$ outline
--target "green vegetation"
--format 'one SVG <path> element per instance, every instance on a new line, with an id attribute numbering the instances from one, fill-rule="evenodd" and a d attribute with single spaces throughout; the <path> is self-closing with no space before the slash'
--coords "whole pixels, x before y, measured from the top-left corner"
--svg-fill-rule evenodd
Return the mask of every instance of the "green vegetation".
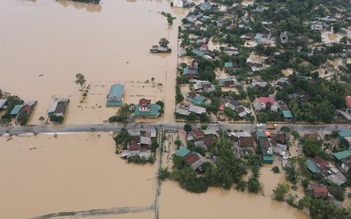
<path id="1" fill-rule="evenodd" d="M 174 17 L 169 13 L 161 12 L 162 15 L 166 17 L 167 17 L 167 21 L 169 25 L 172 25 L 173 24 L 173 20 L 177 18 L 175 17 Z"/>
<path id="2" fill-rule="evenodd" d="M 130 120 L 130 116 L 132 113 L 131 106 L 128 104 L 123 104 L 117 112 L 115 116 L 110 117 L 108 120 L 110 123 L 115 122 L 129 123 L 128 122 L 129 118 Z"/>
<path id="3" fill-rule="evenodd" d="M 64 118 L 63 116 L 51 115 L 49 117 L 51 122 L 61 124 L 63 122 Z"/>
<path id="4" fill-rule="evenodd" d="M 169 41 L 165 38 L 161 38 L 159 42 L 159 46 L 167 48 L 169 43 Z"/>
<path id="5" fill-rule="evenodd" d="M 182 157 L 174 157 L 173 164 L 174 162 L 174 168 L 170 175 L 170 179 L 174 180 L 179 182 L 180 186 L 188 191 L 197 193 L 206 192 L 209 186 L 217 187 L 221 187 L 226 189 L 230 189 L 234 183 L 241 186 L 241 188 L 246 187 L 242 185 L 242 176 L 247 174 L 247 166 L 245 162 L 241 159 L 236 156 L 232 153 L 231 143 L 226 137 L 226 135 L 222 135 L 217 144 L 214 152 L 217 159 L 214 166 L 209 163 L 202 164 L 203 173 L 199 175 L 199 174 L 188 165 L 185 162 Z M 250 180 L 250 191 L 255 192 L 259 191 L 260 187 L 260 183 L 254 178 Z M 188 149 L 190 150 L 189 144 Z"/>
<path id="6" fill-rule="evenodd" d="M 123 145 L 126 149 L 127 144 L 131 139 L 131 137 L 127 130 L 128 129 L 122 128 L 120 132 L 118 132 L 118 133 L 114 138 L 114 140 L 116 144 L 116 146 Z"/>
<path id="7" fill-rule="evenodd" d="M 134 163 L 144 165 L 148 163 L 153 164 L 154 164 L 155 160 L 153 157 L 146 158 L 144 157 L 135 156 L 131 156 L 127 158 L 127 162 L 130 163 Z"/>
<path id="8" fill-rule="evenodd" d="M 278 166 L 273 166 L 272 171 L 275 173 L 280 173 L 280 170 Z"/>
<path id="9" fill-rule="evenodd" d="M 27 125 L 26 124 L 28 121 L 30 116 L 29 116 L 27 112 L 23 111 L 19 112 L 19 113 L 17 117 L 17 120 L 21 126 Z"/>
<path id="10" fill-rule="evenodd" d="M 286 195 L 289 191 L 290 190 L 290 186 L 288 184 L 284 183 L 279 183 L 277 187 L 273 190 L 274 194 L 274 199 L 278 201 L 284 201 Z"/>
<path id="11" fill-rule="evenodd" d="M 1 123 L 7 124 L 12 121 L 11 120 L 12 118 L 10 114 L 15 105 L 23 104 L 23 100 L 22 100 L 17 96 L 12 95 L 8 93 L 5 93 L 1 92 L 0 98 L 7 98 L 7 106 L 6 110 L 4 114 L 1 118 Z"/>
<path id="12" fill-rule="evenodd" d="M 80 73 L 79 73 L 75 75 L 76 78 L 75 83 L 78 85 L 80 85 L 82 90 L 83 90 L 86 80 L 84 75 Z"/>

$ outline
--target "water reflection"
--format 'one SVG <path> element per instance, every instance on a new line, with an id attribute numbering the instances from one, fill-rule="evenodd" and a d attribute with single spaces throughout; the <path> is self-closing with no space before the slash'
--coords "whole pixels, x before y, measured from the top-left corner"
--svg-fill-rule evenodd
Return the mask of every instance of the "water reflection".
<path id="1" fill-rule="evenodd" d="M 82 2 L 67 0 L 56 0 L 56 2 L 60 3 L 62 6 L 67 7 L 72 6 L 79 10 L 81 9 L 85 9 L 89 12 L 101 12 L 102 8 L 103 7 L 99 4 L 100 0 L 91 1 L 93 2 L 91 3 Z M 33 0 L 35 1 L 37 0 Z"/>

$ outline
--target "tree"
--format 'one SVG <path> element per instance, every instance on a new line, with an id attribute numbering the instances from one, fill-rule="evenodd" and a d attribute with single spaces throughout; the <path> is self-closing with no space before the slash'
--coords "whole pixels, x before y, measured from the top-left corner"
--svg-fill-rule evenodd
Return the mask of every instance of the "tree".
<path id="1" fill-rule="evenodd" d="M 188 133 L 192 131 L 192 127 L 191 124 L 187 123 L 184 125 L 184 130 Z"/>
<path id="2" fill-rule="evenodd" d="M 259 181 L 255 178 L 254 177 L 250 177 L 247 183 L 248 189 L 248 191 L 252 193 L 256 193 L 257 194 L 261 189 L 261 185 Z"/>
<path id="3" fill-rule="evenodd" d="M 186 118 L 187 121 L 192 122 L 196 121 L 197 117 L 197 114 L 194 112 L 190 112 L 190 113 Z"/>
<path id="4" fill-rule="evenodd" d="M 306 138 L 301 141 L 301 143 L 303 147 L 303 151 L 307 157 L 311 157 L 314 158 L 318 153 L 322 151 L 322 141 L 316 140 L 310 138 Z"/>
<path id="5" fill-rule="evenodd" d="M 159 42 L 159 45 L 162 47 L 168 47 L 169 41 L 165 38 L 161 38 Z"/>
<path id="6" fill-rule="evenodd" d="M 39 121 L 41 121 L 43 123 L 45 120 L 46 119 L 42 116 L 40 116 Z"/>
<path id="7" fill-rule="evenodd" d="M 155 140 L 153 140 L 151 145 L 150 148 L 151 152 L 156 152 L 156 151 L 159 146 L 158 142 Z"/>
<path id="8" fill-rule="evenodd" d="M 290 188 L 290 186 L 288 184 L 284 183 L 279 183 L 277 187 L 274 190 L 273 188 L 274 195 L 274 199 L 278 201 L 283 201 L 285 197 L 285 195 L 289 192 Z"/>
<path id="9" fill-rule="evenodd" d="M 28 122 L 29 118 L 29 116 L 27 112 L 26 111 L 23 111 L 19 112 L 19 113 L 17 117 L 17 120 L 21 126 L 27 125 L 25 124 Z"/>
<path id="10" fill-rule="evenodd" d="M 160 100 L 155 103 L 158 104 L 161 108 L 162 110 L 164 107 L 164 102 Z"/>
<path id="11" fill-rule="evenodd" d="M 61 124 L 63 122 L 64 118 L 63 116 L 51 115 L 50 117 L 50 121 L 54 122 L 52 123 L 57 123 Z"/>
<path id="12" fill-rule="evenodd" d="M 80 73 L 79 73 L 75 75 L 76 77 L 75 83 L 78 85 L 80 85 L 82 89 L 83 90 L 86 80 L 84 75 Z"/>
<path id="13" fill-rule="evenodd" d="M 210 121 L 209 117 L 208 116 L 206 113 L 202 113 L 201 115 L 200 113 L 199 119 L 200 117 L 200 122 L 201 122 L 205 123 Z"/>
<path id="14" fill-rule="evenodd" d="M 130 106 L 127 104 L 123 104 L 117 112 L 116 115 L 109 118 L 109 122 L 120 122 L 127 123 L 130 116 L 132 112 L 130 109 Z"/>
<path id="15" fill-rule="evenodd" d="M 182 143 L 180 143 L 182 142 L 178 139 L 174 141 L 174 143 L 177 147 L 178 149 L 180 147 Z"/>
<path id="16" fill-rule="evenodd" d="M 121 144 L 123 144 L 126 148 L 127 143 L 131 140 L 131 137 L 127 130 L 128 129 L 122 128 L 120 132 L 118 132 L 118 133 L 114 138 L 116 145 L 117 146 Z"/>

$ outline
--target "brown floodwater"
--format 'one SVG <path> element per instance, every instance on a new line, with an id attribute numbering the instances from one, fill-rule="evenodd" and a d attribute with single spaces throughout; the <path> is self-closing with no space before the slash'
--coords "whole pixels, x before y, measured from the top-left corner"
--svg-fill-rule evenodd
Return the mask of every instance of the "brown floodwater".
<path id="1" fill-rule="evenodd" d="M 116 112 L 117 108 L 106 108 L 105 103 L 111 84 L 116 83 L 122 83 L 126 85 L 125 96 L 125 103 L 137 103 L 141 97 L 149 98 L 153 101 L 165 100 L 165 115 L 162 120 L 166 122 L 173 122 L 174 100 L 174 92 L 177 58 L 177 28 L 186 10 L 178 8 L 169 8 L 170 1 L 128 1 L 102 0 L 99 5 L 80 3 L 63 0 L 54 1 L 42 0 L 33 1 L 19 0 L 2 0 L 0 4 L 0 25 L 3 31 L 0 37 L 0 73 L 2 77 L 0 81 L 0 89 L 19 96 L 25 100 L 37 99 L 39 103 L 29 124 L 40 124 L 39 116 L 47 117 L 47 111 L 53 97 L 69 97 L 71 101 L 64 124 L 101 123 Z M 163 37 L 168 39 L 173 52 L 165 55 L 154 55 L 149 53 L 150 47 L 158 42 Z M 81 104 L 82 94 L 79 86 L 74 83 L 76 73 L 82 73 L 91 87 L 87 99 Z M 173 13 L 176 18 L 172 27 L 168 25 L 166 18 L 159 13 L 163 11 Z M 150 82 L 154 77 L 154 83 Z"/>
<path id="2" fill-rule="evenodd" d="M 154 196 L 156 165 L 150 166 L 127 165 L 119 156 L 114 154 L 114 140 L 106 133 L 88 133 L 84 134 L 40 135 L 28 137 L 14 137 L 10 138 L 0 137 L 0 172 L 1 176 L 0 191 L 0 218 L 27 218 L 40 215 L 65 211 L 77 211 L 95 209 L 119 207 L 146 207 L 151 206 Z"/>
<path id="3" fill-rule="evenodd" d="M 122 83 L 126 85 L 125 102 L 136 103 L 141 97 L 165 101 L 165 116 L 156 121 L 173 123 L 174 93 L 177 59 L 177 27 L 187 10 L 169 7 L 170 1 L 162 0 L 147 1 L 137 0 L 102 0 L 100 5 L 91 5 L 63 0 L 2 0 L 0 4 L 0 24 L 3 30 L 0 39 L 0 89 L 19 96 L 25 100 L 37 99 L 38 103 L 29 124 L 41 124 L 39 117 L 46 116 L 53 97 L 69 97 L 71 100 L 64 124 L 88 124 L 101 123 L 114 113 L 118 108 L 105 108 L 105 100 L 112 83 Z M 42 135 L 26 137 L 0 138 L 0 218 L 18 219 L 65 211 L 79 211 L 119 207 L 129 207 L 144 208 L 152 205 L 155 195 L 155 178 L 157 166 L 145 166 L 127 165 L 114 152 L 114 143 L 111 136 L 105 133 Z M 304 213 L 291 208 L 286 205 L 271 200 L 271 190 L 284 178 L 280 175 L 274 175 L 268 170 L 262 170 L 262 180 L 265 185 L 265 197 L 252 195 L 231 190 L 210 189 L 208 193 L 199 195 L 189 193 L 181 189 L 173 182 L 162 183 L 160 202 L 160 218 L 227 218 L 231 217 L 244 218 L 308 218 Z M 149 53 L 150 46 L 157 43 L 161 37 L 168 37 L 173 53 L 165 55 L 153 55 Z M 90 87 L 88 97 L 82 102 L 82 93 L 79 86 L 74 83 L 77 72 L 84 74 Z M 89 218 L 154 218 L 154 213 L 149 211 L 139 213 L 88 217 Z M 159 15 L 161 11 L 169 12 L 176 16 L 173 27 L 169 27 L 165 17 Z M 174 150 L 171 137 L 169 154 L 164 154 L 165 165 L 170 165 L 169 155 Z"/>

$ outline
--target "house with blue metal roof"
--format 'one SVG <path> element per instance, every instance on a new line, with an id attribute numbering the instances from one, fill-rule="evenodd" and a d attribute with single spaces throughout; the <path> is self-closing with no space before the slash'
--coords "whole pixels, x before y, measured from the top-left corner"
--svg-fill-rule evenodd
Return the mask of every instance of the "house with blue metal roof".
<path id="1" fill-rule="evenodd" d="M 109 93 L 107 97 L 107 101 L 106 105 L 109 106 L 121 106 L 123 103 L 124 89 L 124 85 L 119 84 L 116 84 L 112 85 Z"/>

